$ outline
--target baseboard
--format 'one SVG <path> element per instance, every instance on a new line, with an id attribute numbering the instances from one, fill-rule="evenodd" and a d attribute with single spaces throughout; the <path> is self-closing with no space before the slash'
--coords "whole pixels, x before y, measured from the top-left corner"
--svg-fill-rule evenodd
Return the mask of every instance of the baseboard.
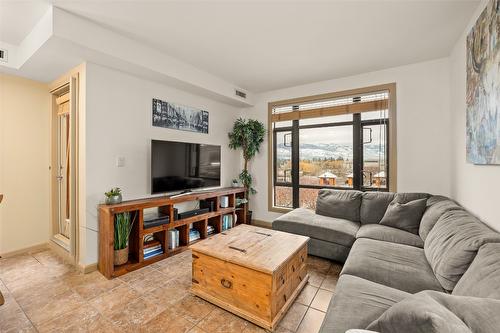
<path id="1" fill-rule="evenodd" d="M 272 229 L 272 222 L 265 221 L 256 219 L 252 219 L 251 224 L 252 225 L 259 227 L 267 228 L 268 229 Z"/>
<path id="2" fill-rule="evenodd" d="M 49 241 L 49 248 L 53 251 L 67 263 L 68 263 L 74 266 L 75 264 L 75 258 L 64 248 L 60 246 L 60 245 L 53 241 Z"/>
<path id="3" fill-rule="evenodd" d="M 0 258 L 6 258 L 15 256 L 23 254 L 26 254 L 38 252 L 49 249 L 49 243 L 43 243 L 39 244 L 24 248 L 17 250 L 4 253 L 0 254 Z"/>
<path id="4" fill-rule="evenodd" d="M 87 274 L 95 271 L 98 269 L 98 265 L 97 263 L 93 263 L 93 264 L 86 265 L 80 264 L 78 266 L 79 270 L 84 274 Z"/>

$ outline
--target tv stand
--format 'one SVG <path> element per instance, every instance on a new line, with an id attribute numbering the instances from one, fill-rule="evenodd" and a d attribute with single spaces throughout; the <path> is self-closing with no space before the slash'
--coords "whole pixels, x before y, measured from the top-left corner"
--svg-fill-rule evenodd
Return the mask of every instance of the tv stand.
<path id="1" fill-rule="evenodd" d="M 199 192 L 192 192 L 182 193 L 172 196 L 155 197 L 128 201 L 113 205 L 99 205 L 99 258 L 98 267 L 100 272 L 109 279 L 137 269 L 187 250 L 189 246 L 197 241 L 189 242 L 189 233 L 190 225 L 200 233 L 200 240 L 209 237 L 207 227 L 212 226 L 215 234 L 222 232 L 222 221 L 224 215 L 232 215 L 237 224 L 245 224 L 251 222 L 246 219 L 247 203 L 236 206 L 236 199 L 245 199 L 245 188 L 221 188 Z M 129 239 L 129 259 L 127 263 L 116 267 L 113 263 L 114 255 L 114 224 L 116 213 L 130 212 L 135 220 Z M 215 210 L 197 215 L 175 220 L 174 215 L 174 205 L 185 202 L 198 200 L 213 201 Z M 144 209 L 157 208 L 160 214 L 169 216 L 169 223 L 144 229 Z M 144 259 L 144 235 L 152 234 L 154 239 L 161 245 L 163 253 L 150 258 Z M 179 248 L 169 249 L 169 237 L 171 229 L 177 229 L 179 233 Z M 220 200 L 221 196 L 229 196 L 229 208 L 220 208 Z"/>

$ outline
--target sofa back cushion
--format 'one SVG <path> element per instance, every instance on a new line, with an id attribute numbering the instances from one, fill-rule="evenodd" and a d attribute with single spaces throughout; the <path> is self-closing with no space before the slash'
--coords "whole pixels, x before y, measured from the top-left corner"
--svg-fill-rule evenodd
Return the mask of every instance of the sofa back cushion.
<path id="1" fill-rule="evenodd" d="M 395 197 L 395 193 L 389 192 L 363 192 L 362 197 L 360 212 L 360 222 L 363 224 L 377 224 L 380 222 L 386 211 L 388 206 Z"/>
<path id="2" fill-rule="evenodd" d="M 443 214 L 429 233 L 424 243 L 424 248 L 426 257 L 437 278 L 445 290 L 451 291 L 471 264 L 481 246 L 487 243 L 491 243 L 500 242 L 500 234 L 495 232 L 469 213 L 463 210 L 451 210 Z"/>
<path id="3" fill-rule="evenodd" d="M 337 218 L 347 219 L 352 221 L 359 222 L 360 220 L 360 209 L 362 194 L 362 192 L 353 190 L 343 190 L 321 189 L 318 194 L 316 208 L 316 214 Z"/>
<path id="4" fill-rule="evenodd" d="M 419 229 L 419 234 L 422 239 L 425 240 L 430 231 L 435 225 L 438 220 L 446 211 L 453 210 L 458 210 L 463 208 L 452 200 L 446 197 L 442 196 L 430 196 L 427 201 L 427 207 L 422 217 Z"/>
<path id="5" fill-rule="evenodd" d="M 400 203 L 405 203 L 416 200 L 421 199 L 426 199 L 430 197 L 431 196 L 427 193 L 411 192 L 399 192 L 395 194 L 395 196 L 394 200 Z"/>
<path id="6" fill-rule="evenodd" d="M 490 243 L 482 246 L 479 250 L 475 258 L 469 268 L 458 282 L 452 292 L 453 295 L 492 298 L 500 300 L 500 243 Z"/>
<path id="7" fill-rule="evenodd" d="M 423 333 L 470 333 L 474 332 L 489 333 L 497 333 L 500 323 L 499 312 L 500 314 L 500 301 L 485 298 L 454 296 L 442 292 L 432 291 L 423 291 L 412 295 L 395 304 L 367 327 L 368 330 L 386 333 Z"/>
<path id="8" fill-rule="evenodd" d="M 427 199 L 423 198 L 407 202 L 408 203 L 401 203 L 394 199 L 389 205 L 384 216 L 380 222 L 380 224 L 400 229 L 414 234 L 418 234 L 419 227 L 422 215 L 426 207 L 426 203 Z"/>

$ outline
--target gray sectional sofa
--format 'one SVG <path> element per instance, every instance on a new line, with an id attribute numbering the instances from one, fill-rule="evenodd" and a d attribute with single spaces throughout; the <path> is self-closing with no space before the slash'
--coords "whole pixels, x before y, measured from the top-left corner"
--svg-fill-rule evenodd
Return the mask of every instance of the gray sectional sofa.
<path id="1" fill-rule="evenodd" d="M 323 189 L 318 196 L 316 211 L 299 208 L 283 215 L 273 222 L 273 229 L 310 236 L 309 253 L 344 263 L 334 295 L 331 300 L 320 333 L 343 333 L 351 329 L 366 329 L 378 332 L 500 332 L 500 234 L 491 229 L 449 198 L 421 193 L 403 193 L 340 191 Z"/>

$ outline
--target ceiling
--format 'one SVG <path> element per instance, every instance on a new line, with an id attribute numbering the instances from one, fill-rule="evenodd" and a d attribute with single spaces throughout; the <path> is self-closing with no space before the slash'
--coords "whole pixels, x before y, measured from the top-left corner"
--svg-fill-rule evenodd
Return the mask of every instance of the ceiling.
<path id="1" fill-rule="evenodd" d="M 46 12 L 49 8 L 50 4 L 43 1 L 10 1 L 0 0 L 0 40 L 7 43 L 17 45 L 23 40 L 25 36 L 29 34 L 35 25 Z"/>
<path id="2" fill-rule="evenodd" d="M 375 1 L 239 1 L 118 1 L 48 0 L 53 5 L 138 41 L 252 92 L 262 92 L 296 85 L 348 76 L 447 56 L 465 27 L 480 1 Z M 47 8 L 48 4 L 42 1 L 4 2 L 0 1 L 0 40 L 16 44 L 30 31 L 29 26 L 34 24 Z"/>

